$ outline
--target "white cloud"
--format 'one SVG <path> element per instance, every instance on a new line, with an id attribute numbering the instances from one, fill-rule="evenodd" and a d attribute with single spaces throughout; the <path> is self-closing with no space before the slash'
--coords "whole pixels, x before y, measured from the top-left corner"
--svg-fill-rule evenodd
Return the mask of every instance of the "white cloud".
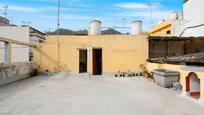
<path id="1" fill-rule="evenodd" d="M 114 5 L 119 8 L 128 9 L 143 9 L 148 8 L 148 5 L 143 3 L 121 3 Z"/>
<path id="2" fill-rule="evenodd" d="M 83 9 L 75 8 L 71 8 L 65 7 L 61 7 L 60 10 L 63 11 L 79 11 Z M 58 9 L 58 7 L 49 6 L 47 7 L 42 8 L 45 10 L 43 11 L 57 11 Z"/>
<path id="3" fill-rule="evenodd" d="M 9 11 L 14 12 L 23 13 L 21 12 L 26 13 L 35 13 L 50 12 L 57 11 L 58 8 L 56 7 L 51 6 L 43 7 L 31 7 L 25 6 L 13 5 L 9 5 L 8 8 Z M 80 11 L 85 9 L 77 8 L 62 7 L 59 9 L 62 11 Z M 2 6 L 0 5 L 0 7 L 4 7 Z"/>
<path id="4" fill-rule="evenodd" d="M 21 12 L 41 12 L 44 10 L 37 8 L 27 7 L 23 6 L 19 6 L 9 5 L 9 10 L 11 10 Z"/>
<path id="5" fill-rule="evenodd" d="M 105 17 L 91 16 L 73 14 L 63 14 L 60 16 L 60 20 L 86 20 L 87 22 L 92 20 L 95 19 L 104 20 L 108 20 L 111 18 Z M 55 19 L 58 17 L 54 16 L 49 16 L 43 15 L 45 16 L 40 16 L 37 18 L 44 19 Z"/>
<path id="6" fill-rule="evenodd" d="M 93 6 L 90 4 L 84 4 L 82 1 L 78 0 L 69 0 L 66 4 L 69 6 L 83 8 L 91 8 Z"/>
<path id="7" fill-rule="evenodd" d="M 131 3 L 124 3 L 116 4 L 115 6 L 116 8 L 120 8 L 120 12 L 114 15 L 121 17 L 133 17 L 141 19 L 148 18 L 150 18 L 151 14 L 150 7 L 147 3 L 133 3 L 129 2 Z M 161 4 L 157 1 L 158 2 L 151 3 L 152 5 L 152 11 L 153 21 L 157 21 L 159 20 L 166 19 L 171 11 L 172 10 L 166 10 L 166 8 Z"/>
<path id="8" fill-rule="evenodd" d="M 82 20 L 90 20 L 92 18 L 88 16 L 77 15 L 73 14 L 65 14 L 61 16 L 61 18 L 67 20 L 72 19 L 77 20 L 75 19 Z"/>
<path id="9" fill-rule="evenodd" d="M 116 14 L 117 16 L 126 17 L 133 17 L 146 18 L 150 18 L 151 14 L 150 15 L 151 12 L 149 11 L 128 11 L 124 12 Z M 154 20 L 157 20 L 166 19 L 169 14 L 171 11 L 153 11 L 152 13 L 153 15 Z"/>

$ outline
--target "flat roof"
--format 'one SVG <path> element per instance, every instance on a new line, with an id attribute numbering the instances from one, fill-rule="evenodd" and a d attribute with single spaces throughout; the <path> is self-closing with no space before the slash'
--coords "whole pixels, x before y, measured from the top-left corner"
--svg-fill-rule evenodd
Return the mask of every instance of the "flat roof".
<path id="1" fill-rule="evenodd" d="M 204 39 L 204 35 L 203 37 L 183 37 L 169 36 L 150 36 L 146 39 L 159 40 L 169 40 L 182 41 L 188 40 L 199 39 Z"/>

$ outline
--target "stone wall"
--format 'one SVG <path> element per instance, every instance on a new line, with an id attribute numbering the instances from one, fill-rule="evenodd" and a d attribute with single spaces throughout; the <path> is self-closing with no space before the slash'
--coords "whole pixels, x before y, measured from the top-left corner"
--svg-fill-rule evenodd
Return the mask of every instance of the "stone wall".
<path id="1" fill-rule="evenodd" d="M 0 85 L 2 85 L 13 82 L 19 80 L 27 78 L 32 76 L 34 68 L 33 70 L 33 64 L 28 62 L 26 63 L 21 63 L 5 64 L 0 64 Z"/>

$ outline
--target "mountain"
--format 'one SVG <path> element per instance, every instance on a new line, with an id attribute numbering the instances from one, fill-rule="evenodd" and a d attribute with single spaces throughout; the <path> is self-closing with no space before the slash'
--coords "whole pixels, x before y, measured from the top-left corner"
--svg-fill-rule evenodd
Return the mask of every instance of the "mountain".
<path id="1" fill-rule="evenodd" d="M 71 30 L 67 29 L 60 28 L 59 30 L 56 30 L 53 32 L 47 32 L 48 35 L 57 35 L 58 31 L 59 31 L 59 35 L 75 35 L 75 32 Z"/>
<path id="2" fill-rule="evenodd" d="M 60 28 L 59 31 L 59 35 L 88 35 L 88 31 L 86 30 L 72 31 L 74 30 Z M 123 34 L 118 31 L 114 29 L 110 28 L 106 30 L 104 30 L 102 31 L 102 35 L 106 35 L 119 34 Z M 58 31 L 57 29 L 56 31 L 52 32 L 47 32 L 48 35 L 57 35 Z"/>
<path id="3" fill-rule="evenodd" d="M 86 30 L 78 30 L 80 31 L 76 31 L 75 34 L 76 35 L 88 35 L 88 31 Z"/>
<path id="4" fill-rule="evenodd" d="M 109 29 L 102 31 L 102 35 L 106 35 L 119 34 L 123 34 L 118 31 L 114 29 L 110 28 Z"/>

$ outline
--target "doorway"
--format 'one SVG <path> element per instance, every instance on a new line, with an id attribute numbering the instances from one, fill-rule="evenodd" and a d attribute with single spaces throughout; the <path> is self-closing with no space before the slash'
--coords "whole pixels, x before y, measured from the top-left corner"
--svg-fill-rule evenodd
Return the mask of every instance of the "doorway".
<path id="1" fill-rule="evenodd" d="M 79 73 L 87 73 L 87 50 L 79 50 Z"/>
<path id="2" fill-rule="evenodd" d="M 93 75 L 102 75 L 102 49 L 93 49 Z"/>

